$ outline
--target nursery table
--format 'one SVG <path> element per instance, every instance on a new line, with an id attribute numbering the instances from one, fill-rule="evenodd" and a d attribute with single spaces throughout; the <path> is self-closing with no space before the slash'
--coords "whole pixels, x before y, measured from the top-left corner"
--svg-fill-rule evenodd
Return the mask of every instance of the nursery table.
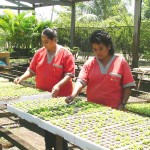
<path id="1" fill-rule="evenodd" d="M 75 100 L 75 102 L 70 105 L 66 105 L 63 98 L 40 99 L 36 99 L 29 100 L 24 100 L 20 102 L 17 102 L 7 105 L 7 109 L 12 113 L 16 114 L 23 119 L 24 119 L 37 125 L 41 128 L 50 132 L 57 135 L 57 150 L 62 150 L 62 140 L 63 138 L 75 145 L 83 149 L 92 150 L 109 150 L 107 149 L 114 150 L 112 149 L 122 150 L 139 149 L 150 150 L 150 118 L 131 113 L 120 111 L 92 103 L 81 100 Z"/>

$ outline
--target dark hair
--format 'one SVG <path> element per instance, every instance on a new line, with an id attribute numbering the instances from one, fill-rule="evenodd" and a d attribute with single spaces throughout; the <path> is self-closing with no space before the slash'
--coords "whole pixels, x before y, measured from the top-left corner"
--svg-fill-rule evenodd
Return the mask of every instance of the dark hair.
<path id="1" fill-rule="evenodd" d="M 94 31 L 91 35 L 90 34 L 89 41 L 92 46 L 93 43 L 100 44 L 104 44 L 106 46 L 110 46 L 109 55 L 114 55 L 114 49 L 113 45 L 112 40 L 109 34 L 103 30 L 98 30 Z"/>
<path id="2" fill-rule="evenodd" d="M 42 35 L 46 35 L 50 40 L 52 40 L 57 37 L 57 34 L 56 29 L 53 29 L 47 28 L 43 30 Z"/>

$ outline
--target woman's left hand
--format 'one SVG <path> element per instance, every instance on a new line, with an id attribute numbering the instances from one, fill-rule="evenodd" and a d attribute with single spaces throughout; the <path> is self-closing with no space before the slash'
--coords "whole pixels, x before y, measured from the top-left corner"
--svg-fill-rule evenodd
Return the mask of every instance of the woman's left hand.
<path id="1" fill-rule="evenodd" d="M 60 90 L 59 86 L 57 84 L 53 87 L 52 92 L 52 97 L 57 97 L 58 94 Z"/>

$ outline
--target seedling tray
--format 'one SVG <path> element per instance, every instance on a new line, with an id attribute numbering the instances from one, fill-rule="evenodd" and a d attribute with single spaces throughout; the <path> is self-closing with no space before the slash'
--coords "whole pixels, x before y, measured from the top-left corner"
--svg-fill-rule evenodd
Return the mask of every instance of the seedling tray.
<path id="1" fill-rule="evenodd" d="M 125 107 L 127 107 L 127 110 L 137 113 L 142 115 L 149 116 L 150 118 L 150 103 L 138 103 L 134 104 L 129 104 Z"/>
<path id="2" fill-rule="evenodd" d="M 0 83 L 0 104 L 6 104 L 12 101 L 20 100 L 25 99 L 29 99 L 26 97 L 31 96 L 31 100 L 32 98 L 32 96 L 34 100 L 35 99 L 38 97 L 34 97 L 33 95 L 38 95 L 44 93 L 42 94 L 47 93 L 49 92 L 44 92 L 40 90 L 33 88 L 29 87 L 25 87 L 21 85 L 15 84 L 12 82 L 8 82 L 8 81 L 3 79 L 3 81 L 1 78 Z"/>
<path id="3" fill-rule="evenodd" d="M 126 112 L 120 111 L 106 107 L 81 100 L 77 99 L 74 104 L 70 105 L 66 105 L 64 98 L 52 98 L 50 99 L 46 99 L 30 100 L 14 103 L 8 105 L 8 110 L 11 112 L 16 114 L 20 117 L 28 121 L 36 124 L 40 127 L 48 131 L 61 136 L 67 140 L 80 147 L 84 149 L 93 150 L 99 150 L 116 149 L 121 150 L 140 149 L 149 150 L 150 144 L 150 117 L 143 117 L 139 115 Z"/>
<path id="4" fill-rule="evenodd" d="M 115 111 L 117 110 L 112 110 L 112 114 L 111 111 L 109 117 L 107 117 L 107 114 L 102 114 L 101 112 L 84 116 L 77 116 L 71 119 L 65 119 L 55 120 L 50 123 L 52 123 L 65 129 L 68 131 L 72 132 L 76 135 L 75 138 L 75 145 L 79 145 L 80 141 L 82 144 L 79 146 L 82 148 L 92 149 L 92 147 L 91 143 L 93 143 L 97 149 L 99 144 L 99 149 L 103 147 L 110 149 L 134 149 L 135 145 L 140 145 L 141 149 L 145 149 L 149 147 L 150 141 L 150 119 L 146 117 L 141 116 L 123 112 Z M 116 116 L 118 112 L 118 117 L 116 117 Z M 124 115 L 124 117 L 121 116 Z"/>

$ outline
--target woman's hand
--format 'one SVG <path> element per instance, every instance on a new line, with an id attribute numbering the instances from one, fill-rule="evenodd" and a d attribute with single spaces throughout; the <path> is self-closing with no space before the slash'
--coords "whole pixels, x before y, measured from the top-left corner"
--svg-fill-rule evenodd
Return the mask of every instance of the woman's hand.
<path id="1" fill-rule="evenodd" d="M 83 88 L 83 84 L 79 82 L 76 82 L 76 84 L 72 93 L 70 97 L 69 95 L 65 100 L 67 104 L 71 103 L 81 90 Z"/>
<path id="2" fill-rule="evenodd" d="M 16 77 L 14 80 L 14 83 L 17 84 L 18 84 L 22 81 L 20 77 Z"/>
<path id="3" fill-rule="evenodd" d="M 117 109 L 120 110 L 125 110 L 125 105 L 122 104 L 121 103 Z"/>
<path id="4" fill-rule="evenodd" d="M 57 97 L 58 94 L 60 90 L 60 88 L 57 84 L 53 87 L 52 92 L 52 97 Z"/>
<path id="5" fill-rule="evenodd" d="M 68 105 L 69 104 L 73 101 L 75 97 L 73 96 L 69 96 L 67 97 L 66 97 L 65 101 Z"/>

